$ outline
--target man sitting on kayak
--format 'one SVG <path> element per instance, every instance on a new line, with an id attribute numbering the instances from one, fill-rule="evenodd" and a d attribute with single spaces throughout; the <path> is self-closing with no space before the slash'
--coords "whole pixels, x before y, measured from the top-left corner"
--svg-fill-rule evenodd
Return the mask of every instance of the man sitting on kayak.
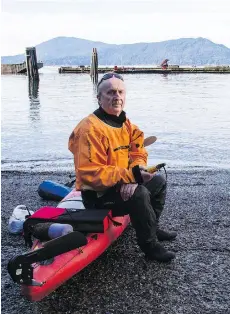
<path id="1" fill-rule="evenodd" d="M 166 194 L 166 179 L 158 173 L 153 174 L 146 172 L 147 158 L 148 154 L 144 146 L 144 133 L 127 118 L 124 109 L 126 97 L 126 90 L 123 77 L 115 73 L 106 73 L 98 83 L 98 100 L 99 108 L 87 117 L 82 120 L 76 127 L 69 138 L 69 149 L 73 153 L 76 173 L 76 189 L 82 191 L 82 196 L 84 204 L 86 208 L 110 208 L 113 212 L 113 216 L 122 216 L 129 213 L 132 224 L 135 229 L 137 238 L 137 243 L 148 259 L 163 262 L 168 262 L 175 257 L 174 253 L 165 249 L 157 240 L 161 241 L 166 240 L 173 240 L 176 236 L 176 232 L 167 232 L 160 229 L 158 225 L 159 219 L 164 206 Z"/>

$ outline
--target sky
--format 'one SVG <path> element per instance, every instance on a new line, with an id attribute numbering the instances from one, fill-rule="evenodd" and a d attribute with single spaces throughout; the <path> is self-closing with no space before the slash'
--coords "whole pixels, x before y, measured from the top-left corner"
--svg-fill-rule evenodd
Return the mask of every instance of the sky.
<path id="1" fill-rule="evenodd" d="M 1 55 L 13 55 L 25 52 L 25 47 L 33 46 L 53 38 L 60 36 L 74 37 L 103 42 L 117 44 L 124 44 L 142 42 L 157 42 L 171 39 L 204 37 L 216 43 L 225 45 L 230 48 L 230 0 L 115 0 L 1 0 Z"/>

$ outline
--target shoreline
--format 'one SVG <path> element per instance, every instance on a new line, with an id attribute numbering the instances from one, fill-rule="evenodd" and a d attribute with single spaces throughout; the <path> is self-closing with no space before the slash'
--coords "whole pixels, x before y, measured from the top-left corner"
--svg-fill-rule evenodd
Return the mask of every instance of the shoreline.
<path id="1" fill-rule="evenodd" d="M 57 172 L 2 171 L 2 312 L 15 314 L 19 312 L 24 312 L 28 314 L 49 313 L 90 313 L 94 314 L 147 313 L 187 314 L 208 313 L 227 313 L 230 307 L 230 247 L 229 243 L 230 231 L 229 198 L 230 169 L 199 169 L 182 170 L 167 168 L 168 178 L 168 193 L 164 212 L 161 221 L 161 226 L 178 231 L 178 238 L 171 243 L 165 241 L 165 247 L 176 252 L 176 259 L 170 264 L 165 265 L 154 262 L 145 262 L 143 255 L 136 244 L 133 228 L 129 226 L 122 236 L 99 258 L 43 300 L 36 303 L 32 303 L 24 299 L 20 294 L 19 286 L 14 283 L 7 273 L 6 267 L 9 259 L 15 255 L 26 252 L 22 236 L 9 235 L 7 227 L 8 220 L 15 206 L 22 204 L 27 205 L 29 209 L 35 210 L 46 205 L 56 206 L 58 202 L 42 200 L 37 193 L 38 185 L 44 180 L 50 180 L 61 183 L 68 181 L 71 171 Z"/>
<path id="2" fill-rule="evenodd" d="M 48 170 L 30 169 L 21 169 L 23 170 L 15 169 L 5 169 L 1 170 L 1 174 L 3 175 L 10 174 L 16 175 L 17 174 L 24 174 L 43 175 L 58 176 L 62 175 L 67 176 L 68 179 L 69 175 L 71 177 L 75 176 L 75 174 L 74 167 L 70 167 L 67 169 L 52 169 Z M 187 166 L 189 165 L 178 166 L 180 165 L 168 166 L 166 163 L 166 170 L 167 172 L 178 173 L 178 172 L 183 173 L 183 172 L 188 173 L 207 172 L 219 172 L 217 171 L 223 172 L 225 171 L 230 172 L 230 167 L 229 165 L 223 166 L 224 165 L 219 165 L 214 167 L 211 165 L 205 166 L 199 165 L 193 166 L 195 165 Z M 162 170 L 161 168 L 162 173 L 164 172 L 163 168 Z M 154 164 L 158 164 L 156 163 L 151 163 Z"/>

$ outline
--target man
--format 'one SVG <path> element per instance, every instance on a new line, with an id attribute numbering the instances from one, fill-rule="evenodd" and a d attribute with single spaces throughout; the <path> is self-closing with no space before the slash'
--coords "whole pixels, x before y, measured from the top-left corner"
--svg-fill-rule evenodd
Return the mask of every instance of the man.
<path id="1" fill-rule="evenodd" d="M 168 67 L 168 63 L 169 59 L 166 59 L 162 61 L 161 65 L 162 69 L 167 69 Z"/>
<path id="2" fill-rule="evenodd" d="M 144 135 L 142 131 L 128 120 L 124 111 L 126 96 L 126 89 L 122 76 L 115 73 L 106 73 L 98 83 L 98 100 L 99 108 L 79 123 L 72 133 L 69 140 L 69 149 L 74 155 L 74 159 L 76 175 L 76 189 L 82 191 L 82 196 L 84 204 L 86 208 L 110 208 L 113 212 L 113 216 L 121 216 L 129 213 L 132 224 L 135 229 L 137 238 L 137 243 L 148 259 L 163 262 L 169 262 L 175 257 L 174 253 L 167 250 L 156 241 L 158 240 L 173 240 L 176 236 L 175 232 L 170 233 L 159 229 L 158 224 L 159 218 L 164 206 L 166 191 L 166 182 L 163 176 L 146 172 L 147 156 L 147 152 L 144 147 Z"/>

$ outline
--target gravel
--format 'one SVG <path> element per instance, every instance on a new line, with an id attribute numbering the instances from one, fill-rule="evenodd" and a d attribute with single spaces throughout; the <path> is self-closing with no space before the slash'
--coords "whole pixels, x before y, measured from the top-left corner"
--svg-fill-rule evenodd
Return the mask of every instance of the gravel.
<path id="1" fill-rule="evenodd" d="M 42 200 L 37 193 L 37 187 L 44 180 L 51 180 L 61 183 L 68 181 L 68 173 L 44 173 L 2 172 L 2 309 L 2 313 L 24 313 L 28 314 L 57 313 L 127 314 L 146 313 L 169 314 L 230 313 L 230 201 L 230 170 L 214 170 L 197 168 L 197 170 L 181 171 L 168 170 L 168 194 L 165 209 L 160 222 L 164 228 L 178 231 L 178 238 L 172 242 L 165 242 L 166 247 L 176 252 L 176 259 L 169 264 L 160 264 L 156 262 L 147 262 L 136 244 L 134 231 L 130 225 L 120 238 L 100 257 L 90 265 L 40 302 L 31 302 L 21 297 L 19 286 L 13 282 L 7 272 L 7 262 L 13 256 L 26 251 L 22 237 L 9 234 L 7 227 L 8 220 L 14 207 L 20 204 L 26 204 L 32 211 L 48 204 L 54 206 L 56 202 Z"/>

